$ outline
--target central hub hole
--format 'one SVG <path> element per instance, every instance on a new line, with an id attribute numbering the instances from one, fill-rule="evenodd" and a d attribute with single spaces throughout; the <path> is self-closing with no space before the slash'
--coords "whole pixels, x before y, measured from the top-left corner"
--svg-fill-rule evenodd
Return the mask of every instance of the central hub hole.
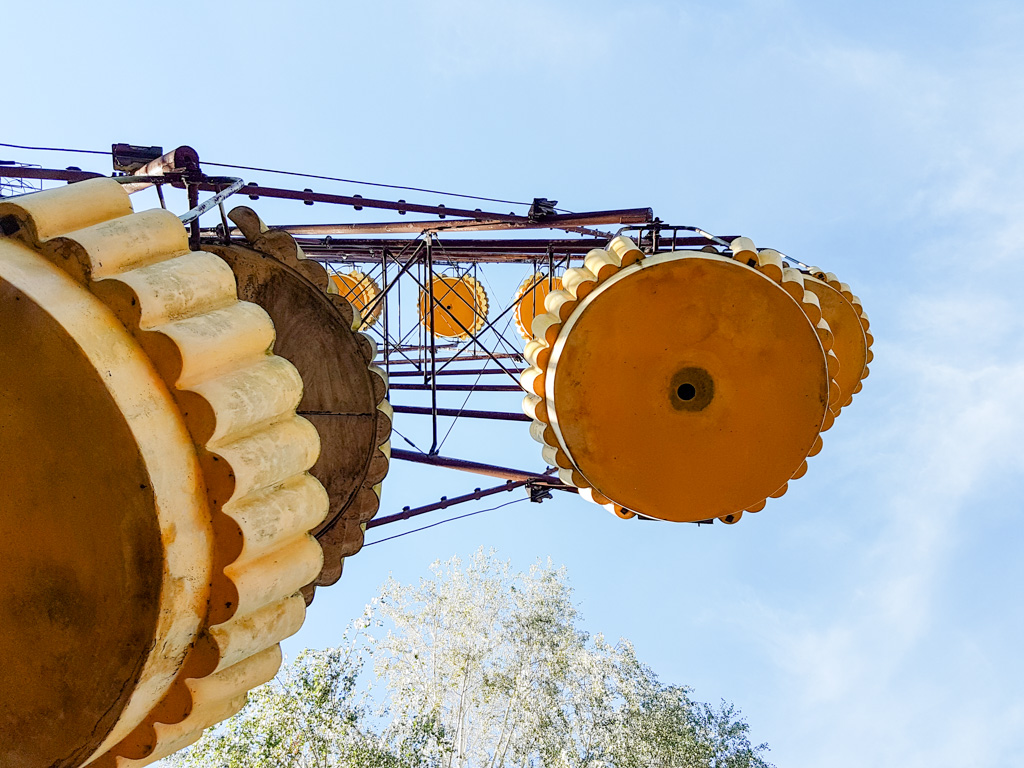
<path id="1" fill-rule="evenodd" d="M 692 400 L 696 395 L 696 389 L 693 384 L 688 383 L 684 383 L 677 388 L 677 394 L 680 399 L 686 401 Z"/>
<path id="2" fill-rule="evenodd" d="M 714 397 L 715 391 L 714 381 L 706 369 L 698 366 L 687 366 L 677 370 L 668 383 L 667 393 L 671 405 L 674 409 L 682 411 L 695 412 L 703 411 L 711 402 Z"/>

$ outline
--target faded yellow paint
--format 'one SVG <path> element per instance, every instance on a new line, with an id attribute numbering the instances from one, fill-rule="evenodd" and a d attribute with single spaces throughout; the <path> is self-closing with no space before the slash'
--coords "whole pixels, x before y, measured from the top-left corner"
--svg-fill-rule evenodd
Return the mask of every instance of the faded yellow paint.
<path id="1" fill-rule="evenodd" d="M 530 434 L 543 445 L 542 455 L 564 481 L 580 488 L 580 495 L 624 518 L 630 511 L 675 522 L 719 518 L 728 523 L 739 521 L 741 511 L 760 511 L 768 498 L 784 495 L 789 480 L 806 473 L 806 458 L 821 449 L 820 431 L 832 424 L 828 404 L 838 402 L 838 359 L 831 351 L 833 336 L 815 296 L 804 287 L 804 275 L 786 268 L 778 252 L 757 249 L 746 237 L 735 240 L 730 257 L 700 252 L 663 253 L 646 258 L 628 238 L 616 237 L 606 249 L 589 252 L 582 268 L 568 269 L 563 278 L 564 290 L 550 292 L 545 301 L 546 313 L 536 318 L 524 354 L 530 366 L 523 374 L 524 412 L 535 420 Z"/>
<path id="2" fill-rule="evenodd" d="M 144 765 L 176 749 L 240 707 L 247 690 L 273 676 L 281 657 L 277 643 L 298 628 L 304 611 L 300 590 L 321 568 L 321 550 L 308 532 L 328 511 L 324 490 L 305 472 L 317 458 L 319 443 L 314 428 L 294 413 L 303 388 L 292 366 L 271 353 L 275 329 L 263 309 L 237 300 L 232 270 L 213 254 L 190 253 L 181 223 L 166 210 L 132 214 L 127 194 L 112 180 L 101 178 L 0 203 L 0 216 L 11 236 L 0 239 L 0 312 L 6 332 L 1 339 L 0 447 L 8 490 L 0 526 L 13 528 L 1 541 L 0 649 L 8 661 L 0 675 L 18 709 L 0 720 L 0 764 L 15 766 Z M 290 513 L 267 523 L 284 508 Z"/>
<path id="3" fill-rule="evenodd" d="M 380 483 L 388 470 L 392 413 L 386 400 L 387 376 L 373 361 L 378 351 L 372 338 L 358 330 L 364 325 L 358 308 L 340 294 L 323 266 L 307 258 L 289 233 L 267 227 L 250 208 L 238 207 L 228 214 L 241 230 L 249 244 L 209 245 L 203 246 L 223 259 L 232 269 L 241 297 L 259 304 L 273 319 L 277 333 L 275 352 L 290 362 L 288 369 L 301 375 L 304 389 L 299 407 L 316 429 L 321 443 L 320 457 L 309 472 L 322 482 L 331 511 L 313 532 L 324 553 L 323 569 L 301 590 L 307 602 L 311 601 L 316 587 L 334 584 L 341 576 L 343 559 L 358 552 L 363 543 L 364 526 L 380 507 Z M 351 272 L 346 277 L 364 285 L 359 272 Z M 239 559 L 253 556 L 248 546 Z"/>
<path id="4" fill-rule="evenodd" d="M 374 325 L 379 318 L 383 307 L 383 302 L 375 302 L 381 291 L 380 287 L 372 278 L 357 270 L 353 270 L 347 273 L 331 274 L 329 291 L 337 294 L 348 301 L 359 313 L 362 320 L 358 330 L 364 330 Z M 368 315 L 366 310 L 374 304 Z"/>
<path id="5" fill-rule="evenodd" d="M 532 328 L 533 322 L 537 316 L 545 312 L 545 300 L 551 291 L 562 290 L 562 278 L 554 277 L 549 280 L 549 276 L 537 271 L 522 282 L 513 300 L 516 304 L 514 315 L 516 327 L 520 334 L 525 340 L 533 339 Z"/>
<path id="6" fill-rule="evenodd" d="M 565 455 L 596 490 L 623 507 L 655 518 L 678 521 L 699 520 L 727 515 L 756 504 L 786 483 L 807 455 L 824 421 L 829 382 L 821 344 L 798 304 L 762 274 L 722 257 L 674 254 L 670 257 L 654 256 L 609 281 L 583 301 L 554 344 L 548 370 L 547 409 Z"/>
<path id="7" fill-rule="evenodd" d="M 169 687 L 199 628 L 209 591 L 213 537 L 202 479 L 192 444 L 166 387 L 136 342 L 107 307 L 65 273 L 22 243 L 0 238 L 0 452 L 4 488 L 0 498 L 0 656 L 0 763 L 11 766 L 76 765 L 101 747 L 125 737 Z"/>
<path id="8" fill-rule="evenodd" d="M 823 316 L 828 323 L 835 338 L 833 348 L 840 364 L 836 379 L 841 393 L 839 401 L 832 409 L 835 414 L 852 402 L 853 395 L 859 390 L 861 380 L 867 376 L 867 365 L 871 357 L 866 328 L 867 320 L 859 306 L 853 303 L 856 298 L 849 291 L 848 287 L 833 278 L 830 282 L 827 275 L 819 272 L 817 276 L 807 276 L 804 283 L 818 298 Z"/>
<path id="9" fill-rule="evenodd" d="M 469 275 L 461 277 L 434 277 L 432 281 L 433 296 L 436 303 L 432 304 L 429 293 L 421 291 L 419 302 L 419 312 L 420 322 L 435 335 L 447 338 L 468 338 L 470 333 L 476 334 L 485 324 L 488 312 L 488 299 L 482 286 Z"/>

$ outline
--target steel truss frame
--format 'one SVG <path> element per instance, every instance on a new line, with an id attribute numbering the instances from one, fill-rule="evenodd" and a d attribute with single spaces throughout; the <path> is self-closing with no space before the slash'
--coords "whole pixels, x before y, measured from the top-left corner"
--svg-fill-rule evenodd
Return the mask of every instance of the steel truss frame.
<path id="1" fill-rule="evenodd" d="M 550 201 L 537 198 L 527 215 L 369 198 L 263 186 L 235 178 L 206 175 L 194 150 L 185 145 L 116 177 L 131 193 L 154 185 L 164 208 L 163 185 L 186 190 L 190 211 L 180 217 L 189 228 L 193 249 L 203 242 L 229 242 L 241 234 L 228 223 L 224 202 L 231 195 L 337 205 L 355 210 L 377 209 L 401 216 L 411 213 L 437 217 L 433 220 L 274 226 L 292 234 L 308 258 L 322 262 L 331 273 L 343 267 L 360 267 L 381 286 L 380 294 L 364 311 L 365 318 L 379 305 L 381 322 L 364 330 L 379 341 L 378 363 L 385 367 L 391 381 L 388 398 L 399 392 L 429 393 L 429 406 L 392 403 L 395 414 L 430 416 L 432 442 L 428 451 L 392 450 L 392 458 L 491 476 L 506 481 L 503 485 L 463 495 L 374 520 L 369 528 L 525 486 L 534 502 L 551 497 L 550 490 L 577 490 L 560 482 L 552 467 L 542 471 L 521 470 L 441 455 L 440 419 L 474 419 L 530 422 L 522 412 L 466 408 L 473 393 L 521 391 L 518 377 L 526 364 L 521 352 L 522 339 L 508 337 L 515 301 L 494 314 L 475 332 L 447 312 L 465 334 L 465 340 L 443 344 L 419 322 L 403 332 L 402 285 L 408 285 L 427 306 L 447 311 L 433 289 L 439 268 L 475 277 L 483 264 L 528 264 L 550 281 L 557 272 L 582 261 L 590 249 L 603 248 L 614 235 L 628 232 L 646 253 L 701 248 L 718 252 L 736 236 L 717 237 L 695 227 L 666 225 L 648 207 L 556 214 Z M 58 169 L 0 163 L 0 179 L 28 182 L 63 181 L 70 183 L 104 175 L 76 168 Z M 456 236 L 467 232 L 518 233 L 523 230 L 574 233 L 578 236 L 466 238 Z M 460 408 L 443 407 L 438 398 L 455 392 L 468 393 Z M 199 216 L 217 207 L 221 219 L 215 227 L 200 227 Z M 484 375 L 501 377 L 502 384 L 480 384 Z M 459 377 L 459 383 L 441 383 L 445 377 Z M 200 192 L 215 193 L 201 204 Z M 126 145 L 114 145 L 114 158 Z M 611 225 L 616 230 L 595 229 Z"/>

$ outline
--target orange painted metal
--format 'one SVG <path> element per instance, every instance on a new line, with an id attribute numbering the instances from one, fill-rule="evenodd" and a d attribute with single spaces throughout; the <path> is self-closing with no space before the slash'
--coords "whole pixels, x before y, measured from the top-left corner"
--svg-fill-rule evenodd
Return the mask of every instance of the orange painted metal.
<path id="1" fill-rule="evenodd" d="M 818 271 L 805 279 L 805 284 L 818 298 L 822 312 L 834 335 L 833 349 L 840 363 L 836 381 L 840 390 L 840 401 L 833 410 L 837 416 L 841 408 L 850 404 L 855 393 L 860 391 L 862 380 L 869 374 L 868 365 L 873 356 L 870 346 L 869 324 L 858 299 L 845 283 L 841 283 L 831 274 Z"/>
<path id="2" fill-rule="evenodd" d="M 427 291 L 422 291 L 418 302 L 420 321 L 434 335 L 446 338 L 468 338 L 469 334 L 478 332 L 485 324 L 488 312 L 488 299 L 483 287 L 472 277 L 467 275 L 461 277 L 437 276 L 432 279 L 433 302 Z"/>
<path id="3" fill-rule="evenodd" d="M 127 192 L 112 179 L 97 179 L 0 202 L 0 312 L 4 325 L 0 379 L 0 455 L 6 477 L 0 535 L 0 649 L 4 654 L 2 689 L 19 691 L 2 702 L 17 708 L 0 716 L 0 765 L 142 766 L 197 740 L 203 729 L 238 710 L 248 690 L 272 677 L 281 661 L 279 641 L 299 629 L 305 606 L 299 591 L 321 569 L 322 551 L 309 532 L 327 512 L 325 491 L 306 471 L 317 458 L 319 443 L 314 427 L 294 414 L 303 386 L 293 366 L 271 352 L 275 329 L 263 309 L 237 300 L 232 270 L 214 254 L 189 252 L 187 233 L 175 215 L 161 209 L 133 215 Z"/>
<path id="4" fill-rule="evenodd" d="M 541 272 L 536 272 L 525 280 L 520 286 L 513 300 L 517 303 L 514 316 L 517 329 L 522 337 L 527 340 L 532 339 L 532 325 L 535 318 L 545 312 L 545 299 L 552 290 L 561 290 L 563 281 L 558 277 L 550 277 Z"/>
<path id="5" fill-rule="evenodd" d="M 581 269 L 569 269 L 562 278 L 566 289 L 548 295 L 545 314 L 537 318 L 525 354 L 531 366 L 522 376 L 525 412 L 534 419 L 530 434 L 544 445 L 543 458 L 585 497 L 621 516 L 629 512 L 679 522 L 718 518 L 735 523 L 743 510 L 758 511 L 768 497 L 782 496 L 789 479 L 806 471 L 805 458 L 820 448 L 819 432 L 831 424 L 828 406 L 839 399 L 834 377 L 839 361 L 831 352 L 832 336 L 814 296 L 804 289 L 803 275 L 785 267 L 776 252 L 757 252 L 745 237 L 736 241 L 732 257 L 698 252 L 671 252 L 645 257 L 629 239 L 619 237 L 605 250 L 591 251 Z"/>
<path id="6" fill-rule="evenodd" d="M 353 270 L 347 273 L 335 273 L 330 275 L 331 286 L 330 290 L 345 298 L 360 314 L 362 321 L 360 325 L 361 330 L 372 326 L 378 321 L 384 303 L 375 301 L 381 290 L 379 285 L 374 280 L 358 270 Z M 368 316 L 364 311 L 372 305 L 374 305 Z"/>

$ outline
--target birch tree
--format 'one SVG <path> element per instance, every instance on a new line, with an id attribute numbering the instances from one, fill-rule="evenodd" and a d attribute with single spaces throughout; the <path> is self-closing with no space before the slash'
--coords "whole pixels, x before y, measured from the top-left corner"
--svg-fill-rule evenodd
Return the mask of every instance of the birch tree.
<path id="1" fill-rule="evenodd" d="M 751 746 L 748 726 L 732 705 L 713 706 L 692 701 L 688 688 L 663 685 L 626 639 L 613 643 L 583 630 L 565 570 L 541 563 L 519 574 L 492 553 L 479 550 L 465 563 L 456 558 L 431 566 L 431 576 L 406 586 L 390 578 L 338 649 L 307 652 L 271 683 L 252 693 L 248 707 L 174 763 L 179 768 L 332 768 L 343 765 L 388 768 L 770 768 L 763 756 L 767 745 Z M 365 694 L 356 689 L 359 679 L 367 683 Z"/>

